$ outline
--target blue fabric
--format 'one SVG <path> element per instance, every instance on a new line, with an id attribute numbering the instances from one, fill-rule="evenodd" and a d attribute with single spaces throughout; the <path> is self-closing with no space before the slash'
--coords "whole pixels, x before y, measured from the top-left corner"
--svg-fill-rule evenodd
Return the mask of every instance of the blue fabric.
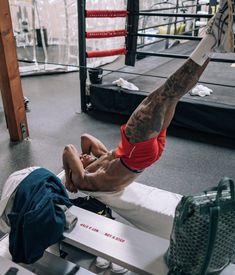
<path id="1" fill-rule="evenodd" d="M 59 178 L 49 171 L 43 168 L 39 168 L 28 175 L 20 184 L 17 189 L 12 210 L 8 217 L 10 222 L 11 228 L 9 239 L 9 248 L 13 261 L 29 264 L 34 262 L 43 256 L 44 250 L 53 244 L 63 239 L 63 235 L 65 222 L 65 216 L 63 210 L 56 204 L 65 205 L 68 207 L 72 206 L 65 189 Z"/>

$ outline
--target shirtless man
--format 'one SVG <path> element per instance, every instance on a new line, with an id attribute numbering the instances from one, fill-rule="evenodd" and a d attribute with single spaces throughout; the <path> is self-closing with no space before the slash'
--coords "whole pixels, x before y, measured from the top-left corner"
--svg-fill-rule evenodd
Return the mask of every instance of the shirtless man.
<path id="1" fill-rule="evenodd" d="M 196 85 L 201 75 L 205 69 L 209 61 L 209 54 L 217 49 L 221 52 L 234 52 L 234 35 L 232 30 L 233 20 L 233 9 L 231 0 L 221 0 L 217 13 L 214 16 L 208 23 L 206 34 L 197 47 L 181 67 L 166 80 L 164 84 L 157 89 L 144 99 L 131 116 L 125 125 L 121 126 L 121 140 L 117 148 L 111 151 L 108 150 L 103 143 L 91 135 L 85 134 L 81 137 L 82 154 L 79 154 L 74 145 L 67 145 L 64 150 L 63 155 L 63 162 L 66 178 L 66 188 L 72 192 L 77 192 L 77 189 L 95 191 L 115 191 L 120 190 L 134 181 L 143 170 L 159 159 L 164 149 L 166 136 L 166 130 L 172 120 L 176 106 L 181 97 Z"/>

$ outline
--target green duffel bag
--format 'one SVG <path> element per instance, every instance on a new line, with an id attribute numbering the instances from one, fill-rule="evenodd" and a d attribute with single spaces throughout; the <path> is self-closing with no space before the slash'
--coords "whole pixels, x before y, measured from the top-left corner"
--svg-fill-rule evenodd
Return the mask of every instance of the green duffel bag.
<path id="1" fill-rule="evenodd" d="M 166 262 L 170 270 L 168 274 L 192 275 L 219 274 L 231 261 L 235 246 L 235 189 L 233 180 L 228 178 L 223 178 L 216 187 L 205 191 L 199 194 L 190 196 L 184 196 L 176 208 L 175 217 L 171 234 L 169 247 L 165 255 Z"/>

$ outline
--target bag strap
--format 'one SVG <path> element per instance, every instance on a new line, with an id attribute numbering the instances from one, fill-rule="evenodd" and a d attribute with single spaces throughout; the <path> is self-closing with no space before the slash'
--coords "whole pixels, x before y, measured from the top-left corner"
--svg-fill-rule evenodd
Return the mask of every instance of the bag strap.
<path id="1" fill-rule="evenodd" d="M 217 193 L 216 199 L 217 201 L 221 198 L 222 194 L 223 191 L 226 190 L 230 191 L 231 199 L 233 202 L 235 199 L 235 184 L 233 180 L 231 178 L 227 177 L 223 177 L 219 182 L 217 186 L 210 188 L 206 189 L 204 192 L 205 194 L 209 192 L 213 191 Z"/>
<path id="2" fill-rule="evenodd" d="M 223 177 L 225 178 L 222 178 L 218 185 L 217 190 L 217 194 L 216 199 L 217 203 L 222 196 L 222 192 L 228 185 L 229 187 L 232 202 L 233 201 L 235 201 L 235 188 L 233 180 L 227 177 Z"/>
<path id="3" fill-rule="evenodd" d="M 208 242 L 207 246 L 207 250 L 203 265 L 200 274 L 202 275 L 206 274 L 208 268 L 210 264 L 211 259 L 213 252 L 215 242 L 217 233 L 218 225 L 219 218 L 220 208 L 219 206 L 212 206 L 214 207 L 210 207 L 210 216 L 209 231 Z"/>

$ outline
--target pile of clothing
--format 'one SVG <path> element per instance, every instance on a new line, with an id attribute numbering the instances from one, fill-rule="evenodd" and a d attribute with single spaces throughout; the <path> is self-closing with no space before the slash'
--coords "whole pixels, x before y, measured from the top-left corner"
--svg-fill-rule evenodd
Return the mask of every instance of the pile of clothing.
<path id="1" fill-rule="evenodd" d="M 31 167 L 14 173 L 9 177 L 4 186 L 2 196 L 0 203 L 0 230 L 5 233 L 9 233 L 9 250 L 12 256 L 13 261 L 17 263 L 23 263 L 28 264 L 33 263 L 43 256 L 44 251 L 50 246 L 62 240 L 64 230 L 72 230 L 77 221 L 77 217 L 71 214 L 69 209 L 72 205 L 69 199 L 65 188 L 59 179 L 51 172 L 43 168 L 37 167 Z"/>

